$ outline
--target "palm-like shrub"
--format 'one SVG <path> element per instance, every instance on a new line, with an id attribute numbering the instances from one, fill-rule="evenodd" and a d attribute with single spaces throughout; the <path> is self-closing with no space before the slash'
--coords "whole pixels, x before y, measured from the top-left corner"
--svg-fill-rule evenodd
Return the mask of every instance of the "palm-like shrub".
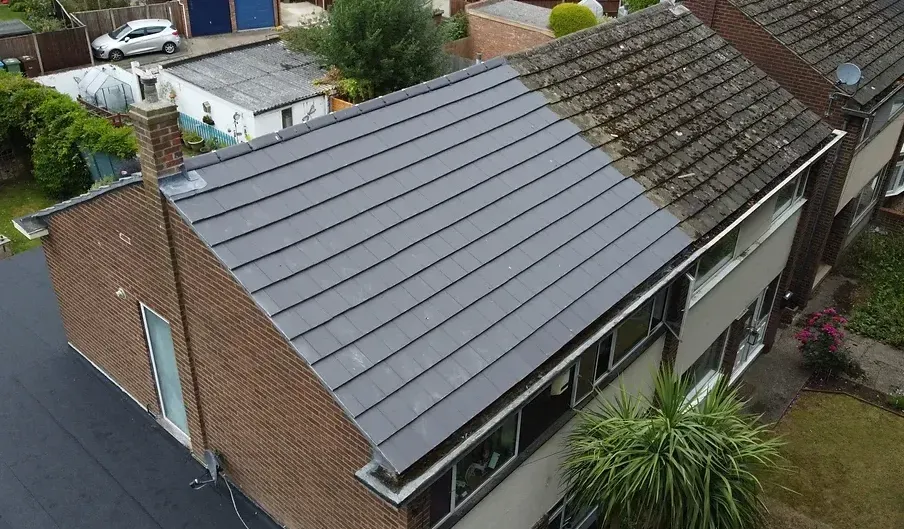
<path id="1" fill-rule="evenodd" d="M 757 418 L 742 413 L 743 403 L 723 378 L 700 403 L 693 404 L 686 399 L 688 383 L 670 371 L 662 371 L 657 376 L 653 398 L 629 396 L 623 388 L 619 398 L 595 410 L 581 412 L 575 429 L 567 438 L 564 456 L 563 471 L 568 492 L 579 507 L 599 506 L 601 519 L 611 522 L 619 519 L 624 527 L 643 529 L 747 529 L 757 527 L 764 521 L 764 507 L 760 498 L 762 488 L 756 473 L 778 467 L 780 442 L 767 434 L 766 427 L 758 424 Z"/>

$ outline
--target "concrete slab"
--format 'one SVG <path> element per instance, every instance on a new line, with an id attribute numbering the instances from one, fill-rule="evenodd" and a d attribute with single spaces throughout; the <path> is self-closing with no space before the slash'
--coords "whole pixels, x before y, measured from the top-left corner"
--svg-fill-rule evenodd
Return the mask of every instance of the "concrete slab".
<path id="1" fill-rule="evenodd" d="M 186 450 L 136 404 L 104 378 L 67 345 L 42 251 L 38 248 L 0 262 L 0 393 L 0 529 L 95 529 L 103 527 L 128 527 L 132 529 L 243 529 L 225 487 L 190 490 L 188 483 L 205 472 Z M 238 509 L 251 529 L 276 529 L 276 525 L 241 495 L 237 495 Z"/>
<path id="2" fill-rule="evenodd" d="M 309 2 L 280 2 L 280 15 L 283 26 L 296 26 L 301 25 L 314 19 L 325 11 L 322 8 Z"/>

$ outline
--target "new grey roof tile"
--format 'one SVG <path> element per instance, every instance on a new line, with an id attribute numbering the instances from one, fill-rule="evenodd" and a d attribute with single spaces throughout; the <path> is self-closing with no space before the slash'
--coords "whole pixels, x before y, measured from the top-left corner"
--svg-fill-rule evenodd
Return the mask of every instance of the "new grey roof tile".
<path id="1" fill-rule="evenodd" d="M 799 161 L 826 138 L 830 132 L 696 19 L 656 6 L 640 14 L 556 41 L 538 49 L 471 69 L 458 80 L 432 81 L 398 96 L 359 105 L 354 112 L 281 134 L 285 138 L 229 160 L 196 169 L 208 186 L 174 203 L 260 304 L 375 445 L 393 471 L 403 472 L 476 416 L 686 248 Z"/>

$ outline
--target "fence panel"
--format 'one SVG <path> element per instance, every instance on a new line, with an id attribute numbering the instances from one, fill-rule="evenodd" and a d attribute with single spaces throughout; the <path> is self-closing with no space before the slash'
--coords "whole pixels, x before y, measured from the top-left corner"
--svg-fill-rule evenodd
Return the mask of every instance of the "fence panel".
<path id="1" fill-rule="evenodd" d="M 93 62 L 87 35 L 86 28 L 82 27 L 74 28 L 36 34 L 37 41 L 44 71 L 46 73 L 57 70 L 92 64 Z"/>
<path id="2" fill-rule="evenodd" d="M 214 139 L 226 146 L 237 144 L 237 141 L 233 136 L 203 122 L 180 112 L 178 123 L 181 130 L 193 132 L 206 140 Z"/>
<path id="3" fill-rule="evenodd" d="M 150 18 L 159 18 L 171 20 L 183 36 L 187 36 L 181 5 L 177 2 L 169 1 L 150 5 L 76 12 L 72 14 L 86 25 L 91 40 L 110 32 L 123 24 L 132 20 Z"/>
<path id="4" fill-rule="evenodd" d="M 6 58 L 13 57 L 21 57 L 24 55 L 37 56 L 37 50 L 34 35 L 24 35 L 22 36 L 9 37 L 0 39 L 0 57 Z"/>

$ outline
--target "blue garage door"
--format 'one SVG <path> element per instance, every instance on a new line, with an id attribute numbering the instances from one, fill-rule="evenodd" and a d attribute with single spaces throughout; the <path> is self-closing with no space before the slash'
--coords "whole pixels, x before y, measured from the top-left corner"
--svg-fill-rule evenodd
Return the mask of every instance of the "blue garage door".
<path id="1" fill-rule="evenodd" d="M 230 15 L 229 0 L 189 0 L 189 11 L 192 33 L 193 36 L 198 36 L 228 33 L 232 31 Z"/>
<path id="2" fill-rule="evenodd" d="M 238 30 L 254 29 L 271 27 L 275 26 L 274 6 L 272 0 L 235 0 L 236 20 Z"/>

